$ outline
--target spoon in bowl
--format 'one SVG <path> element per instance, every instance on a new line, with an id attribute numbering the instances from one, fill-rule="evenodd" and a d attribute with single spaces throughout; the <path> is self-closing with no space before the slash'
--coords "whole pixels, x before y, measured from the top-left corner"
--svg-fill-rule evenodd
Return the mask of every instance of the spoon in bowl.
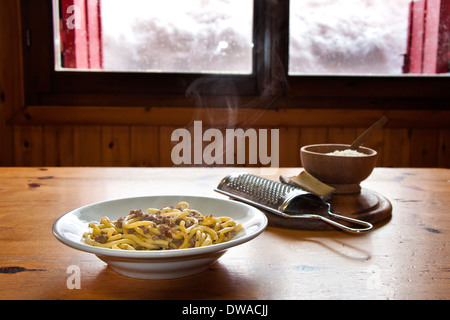
<path id="1" fill-rule="evenodd" d="M 388 120 L 386 116 L 383 116 L 365 131 L 351 144 L 350 149 L 352 150 L 356 150 L 361 146 L 363 142 L 377 130 L 383 126 L 387 121 Z"/>

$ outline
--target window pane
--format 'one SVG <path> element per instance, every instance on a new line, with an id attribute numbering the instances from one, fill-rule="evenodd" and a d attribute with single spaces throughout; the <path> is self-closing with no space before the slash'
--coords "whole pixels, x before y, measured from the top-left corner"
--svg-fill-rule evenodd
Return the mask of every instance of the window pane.
<path id="1" fill-rule="evenodd" d="M 290 11 L 289 75 L 310 74 L 401 74 L 406 51 L 408 31 L 409 7 L 410 0 L 291 0 Z"/>
<path id="2" fill-rule="evenodd" d="M 56 70 L 97 69 L 95 70 L 126 72 L 162 72 L 252 74 L 253 26 L 253 0 L 131 0 L 59 0 L 61 16 L 59 35 L 55 41 L 55 46 L 60 54 L 56 55 Z M 84 45 L 83 33 L 87 34 L 88 50 L 92 51 L 91 40 L 100 39 L 99 52 L 89 52 L 90 56 L 100 55 L 102 64 L 95 66 L 95 62 L 87 65 L 82 63 L 71 64 L 71 47 L 66 32 L 74 30 L 81 34 L 74 42 L 76 54 Z M 74 3 L 79 8 L 79 14 L 69 6 Z M 90 26 L 99 21 L 99 32 Z M 94 6 L 91 11 L 88 6 Z M 68 40 L 70 45 L 65 44 Z M 88 61 L 93 57 L 89 56 Z"/>

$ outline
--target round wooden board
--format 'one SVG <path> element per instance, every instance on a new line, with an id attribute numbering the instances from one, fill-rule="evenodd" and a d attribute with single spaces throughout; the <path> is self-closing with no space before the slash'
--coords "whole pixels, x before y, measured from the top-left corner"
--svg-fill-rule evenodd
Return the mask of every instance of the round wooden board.
<path id="1" fill-rule="evenodd" d="M 375 225 L 376 224 L 391 218 L 392 210 L 392 206 L 388 199 L 381 195 L 369 189 L 362 188 L 360 193 L 355 194 L 335 195 L 328 201 L 331 207 L 331 212 L 341 215 L 369 222 Z M 318 219 L 312 219 L 284 218 L 268 212 L 265 213 L 268 219 L 269 226 L 283 228 L 305 230 L 336 230 L 336 228 Z M 343 221 L 337 220 L 338 222 L 343 223 Z"/>

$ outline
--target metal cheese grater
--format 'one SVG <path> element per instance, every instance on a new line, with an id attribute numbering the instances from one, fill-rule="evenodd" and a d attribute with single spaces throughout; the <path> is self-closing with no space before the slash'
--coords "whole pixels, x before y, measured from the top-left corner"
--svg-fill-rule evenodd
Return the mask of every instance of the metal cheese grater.
<path id="1" fill-rule="evenodd" d="M 335 214 L 330 211 L 330 205 L 318 196 L 312 193 L 303 190 L 294 186 L 271 180 L 254 175 L 245 173 L 236 173 L 227 176 L 222 179 L 215 191 L 259 208 L 266 211 L 286 218 L 305 219 L 319 219 L 345 231 L 353 233 L 362 233 L 371 230 L 373 226 L 368 222 L 355 219 Z M 342 224 L 330 219 L 330 217 L 362 226 L 365 228 L 353 228 Z"/>

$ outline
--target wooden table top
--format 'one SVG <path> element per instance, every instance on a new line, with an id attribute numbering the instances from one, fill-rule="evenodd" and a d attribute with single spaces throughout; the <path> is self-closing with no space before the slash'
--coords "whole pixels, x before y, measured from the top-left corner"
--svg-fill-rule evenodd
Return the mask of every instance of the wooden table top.
<path id="1" fill-rule="evenodd" d="M 373 231 L 363 235 L 352 235 L 337 231 L 305 231 L 269 227 L 256 239 L 230 250 L 210 269 L 200 274 L 179 279 L 165 280 L 140 280 L 118 275 L 94 255 L 72 249 L 59 242 L 52 233 L 52 226 L 56 219 L 68 211 L 90 203 L 117 198 L 161 194 L 181 194 L 225 198 L 212 190 L 226 174 L 243 169 L 229 168 L 0 168 L 0 299 L 259 299 L 450 299 L 450 276 L 449 242 L 450 222 L 450 169 L 377 168 L 362 185 L 383 195 L 393 204 L 392 218 L 387 222 L 376 226 Z M 281 175 L 297 175 L 301 168 L 261 169 L 253 168 L 246 171 L 273 179 Z M 70 287 L 71 265 L 80 269 L 79 288 Z"/>

